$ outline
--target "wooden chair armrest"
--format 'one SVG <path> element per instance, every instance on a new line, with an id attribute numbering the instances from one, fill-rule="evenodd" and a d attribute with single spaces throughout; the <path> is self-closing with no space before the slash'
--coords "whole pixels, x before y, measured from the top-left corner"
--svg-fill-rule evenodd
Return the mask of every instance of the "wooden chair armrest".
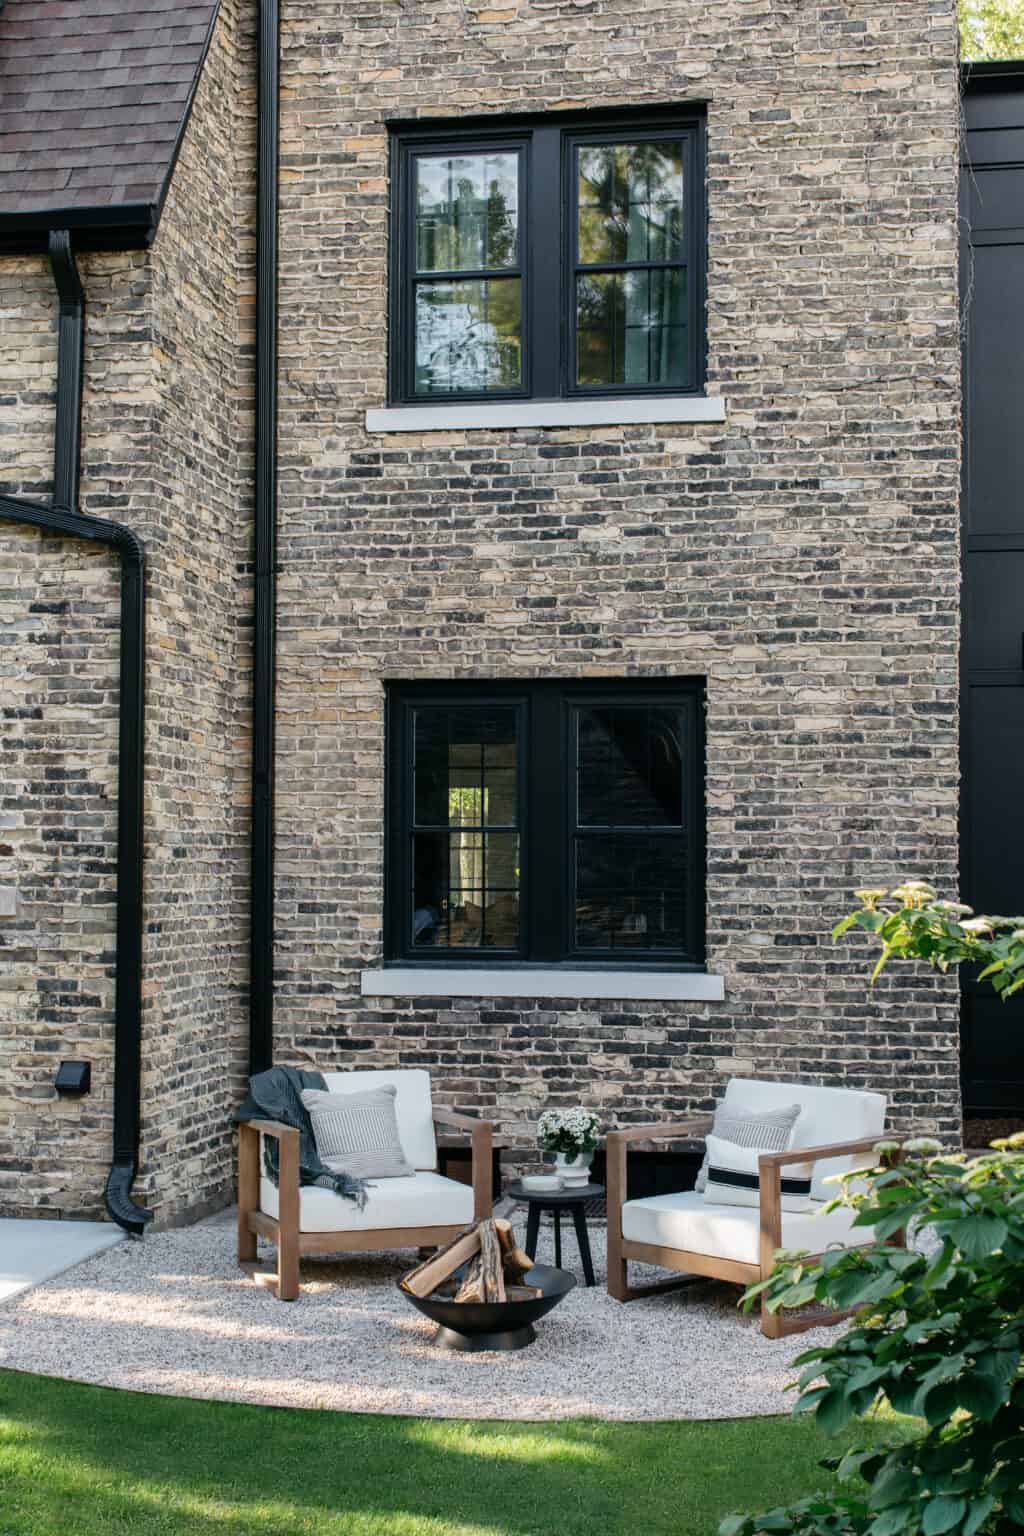
<path id="1" fill-rule="evenodd" d="M 240 1124 L 261 1134 L 272 1136 L 284 1144 L 294 1141 L 297 1147 L 301 1133 L 297 1128 L 288 1126 L 280 1122 L 259 1119 L 240 1122 Z"/>
<path id="2" fill-rule="evenodd" d="M 832 1144 L 801 1148 L 790 1148 L 781 1152 L 760 1154 L 758 1159 L 759 1169 L 780 1168 L 802 1162 L 815 1162 L 841 1156 L 873 1151 L 880 1141 L 899 1141 L 901 1138 L 889 1137 L 884 1132 L 872 1137 Z"/>
<path id="3" fill-rule="evenodd" d="M 706 1116 L 698 1119 L 672 1122 L 659 1122 L 651 1124 L 623 1127 L 607 1133 L 606 1140 L 607 1145 L 617 1144 L 645 1140 L 659 1140 L 693 1138 L 703 1138 L 710 1129 L 713 1122 L 712 1117 Z"/>
<path id="4" fill-rule="evenodd" d="M 807 1148 L 792 1148 L 776 1153 L 763 1153 L 758 1156 L 760 1230 L 759 1253 L 761 1276 L 765 1279 L 773 1270 L 775 1253 L 782 1245 L 781 1173 L 783 1168 L 798 1163 L 815 1162 L 839 1156 L 844 1156 L 873 1151 L 880 1140 L 900 1140 L 881 1133 L 872 1137 Z"/>
<path id="5" fill-rule="evenodd" d="M 450 1126 L 471 1133 L 471 1150 L 472 1183 L 474 1194 L 474 1219 L 478 1221 L 490 1219 L 493 1209 L 493 1139 L 494 1127 L 492 1122 L 441 1107 L 434 1107 L 433 1112 L 433 1124 Z"/>
<path id="6" fill-rule="evenodd" d="M 469 1115 L 442 1107 L 433 1109 L 433 1119 L 435 1126 L 444 1125 L 468 1131 L 472 1133 L 486 1128 L 493 1131 L 493 1122 L 485 1121 L 478 1117 Z"/>

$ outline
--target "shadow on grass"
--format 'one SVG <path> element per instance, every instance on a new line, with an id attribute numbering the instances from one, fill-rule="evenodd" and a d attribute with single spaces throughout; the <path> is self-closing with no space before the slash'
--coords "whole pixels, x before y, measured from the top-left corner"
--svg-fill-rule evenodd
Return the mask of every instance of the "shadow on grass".
<path id="1" fill-rule="evenodd" d="M 90 1536 L 143 1532 L 148 1536 L 299 1536 L 553 1536 L 711 1536 L 725 1512 L 768 1507 L 830 1483 L 817 1462 L 842 1443 L 826 1442 L 808 1420 L 771 1419 L 638 1425 L 572 1421 L 539 1424 L 407 1419 L 259 1407 L 129 1393 L 0 1371 L 0 1536 Z"/>

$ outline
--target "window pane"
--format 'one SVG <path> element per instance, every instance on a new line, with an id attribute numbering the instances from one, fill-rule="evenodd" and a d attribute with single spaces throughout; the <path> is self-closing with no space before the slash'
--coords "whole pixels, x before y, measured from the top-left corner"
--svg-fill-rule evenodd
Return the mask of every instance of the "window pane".
<path id="1" fill-rule="evenodd" d="M 520 850 L 518 832 L 492 830 L 518 826 L 517 712 L 510 708 L 471 705 L 462 708 L 420 707 L 413 710 L 413 757 L 415 822 L 432 830 L 413 833 L 412 940 L 417 947 L 437 946 L 516 948 L 519 936 Z"/>
<path id="2" fill-rule="evenodd" d="M 520 854 L 518 833 L 478 831 L 416 832 L 413 838 L 413 941 L 416 947 L 473 947 L 516 948 L 519 938 L 519 904 Z"/>
<path id="3" fill-rule="evenodd" d="M 577 181 L 579 262 L 583 264 L 630 261 L 676 261 L 682 259 L 684 197 L 682 147 L 680 143 L 650 143 L 584 146 L 579 149 Z"/>
<path id="4" fill-rule="evenodd" d="M 423 272 L 448 270 L 514 267 L 517 261 L 518 195 L 519 154 L 514 152 L 452 156 L 417 156 L 414 161 L 416 192 L 416 271 Z"/>
<path id="5" fill-rule="evenodd" d="M 517 712 L 513 708 L 485 705 L 457 707 L 421 706 L 413 709 L 413 750 L 415 825 L 434 828 L 500 826 L 518 826 L 517 783 Z"/>
<path id="6" fill-rule="evenodd" d="M 685 267 L 612 273 L 590 273 L 577 275 L 577 382 L 581 385 L 641 384 L 685 386 L 688 382 L 687 310 L 687 276 Z"/>
<path id="7" fill-rule="evenodd" d="M 581 835 L 575 839 L 575 943 L 578 948 L 633 949 L 685 948 L 685 876 L 687 841 L 683 834 L 616 833 Z"/>
<path id="8" fill-rule="evenodd" d="M 517 279 L 424 282 L 416 285 L 415 324 L 415 393 L 424 395 L 517 388 L 521 383 L 521 282 Z"/>
<path id="9" fill-rule="evenodd" d="M 645 826 L 682 827 L 685 748 L 685 713 L 680 707 L 629 706 L 610 708 L 581 708 L 577 710 L 577 825 L 582 826 Z"/>

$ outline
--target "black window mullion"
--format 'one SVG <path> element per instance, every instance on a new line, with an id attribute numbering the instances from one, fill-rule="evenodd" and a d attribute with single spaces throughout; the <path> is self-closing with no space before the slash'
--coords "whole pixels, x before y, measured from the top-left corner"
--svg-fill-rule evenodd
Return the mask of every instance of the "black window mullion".
<path id="1" fill-rule="evenodd" d="M 482 280 L 491 281 L 520 278 L 524 275 L 519 266 L 506 268 L 452 269 L 415 273 L 411 275 L 410 280 L 413 286 L 421 284 L 437 282 L 456 282 Z"/>
<path id="2" fill-rule="evenodd" d="M 562 131 L 554 125 L 534 130 L 529 150 L 527 187 L 530 290 L 530 393 L 536 399 L 554 399 L 562 394 L 562 250 L 564 207 L 561 158 Z"/>
<path id="3" fill-rule="evenodd" d="M 564 791 L 567 753 L 564 739 L 562 694 L 556 685 L 536 685 L 532 692 L 529 709 L 528 750 L 526 782 L 527 802 L 527 831 L 529 858 L 529 915 L 528 936 L 530 959 L 542 963 L 554 963 L 564 957 L 566 944 L 567 862 Z"/>

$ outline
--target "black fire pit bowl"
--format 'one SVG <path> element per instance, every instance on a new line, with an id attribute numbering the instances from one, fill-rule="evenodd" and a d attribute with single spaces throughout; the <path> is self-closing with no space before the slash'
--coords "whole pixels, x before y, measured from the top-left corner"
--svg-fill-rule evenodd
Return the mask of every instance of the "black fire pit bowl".
<path id="1" fill-rule="evenodd" d="M 444 1348 L 470 1352 L 518 1350 L 532 1343 L 537 1338 L 533 1324 L 552 1310 L 576 1284 L 575 1277 L 568 1271 L 550 1266 L 537 1265 L 524 1276 L 522 1284 L 540 1288 L 543 1294 L 537 1298 L 500 1303 L 461 1303 L 432 1296 L 417 1298 L 399 1286 L 402 1295 L 426 1316 L 439 1325 L 434 1342 Z"/>

